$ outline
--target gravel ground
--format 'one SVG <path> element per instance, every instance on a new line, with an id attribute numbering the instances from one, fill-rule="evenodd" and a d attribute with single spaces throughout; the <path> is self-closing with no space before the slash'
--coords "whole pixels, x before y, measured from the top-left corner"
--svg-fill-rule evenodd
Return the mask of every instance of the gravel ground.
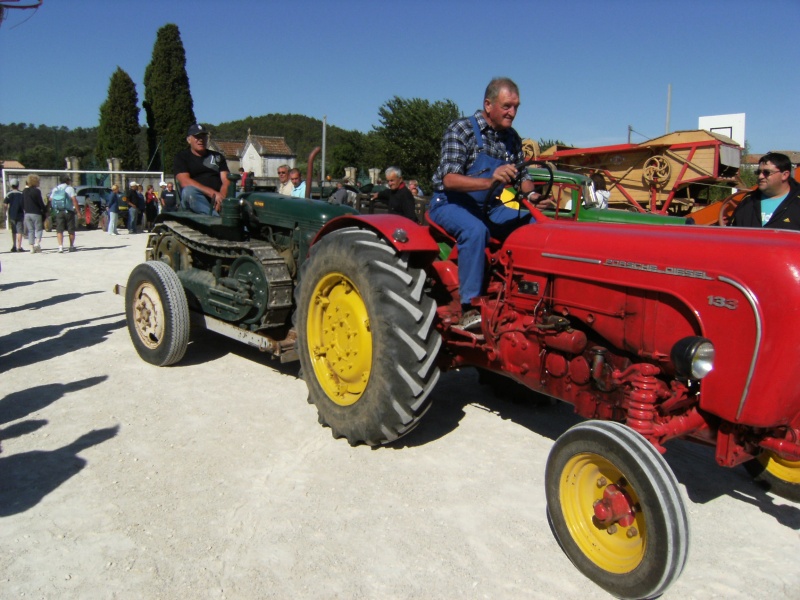
<path id="1" fill-rule="evenodd" d="M 495 398 L 470 370 L 444 374 L 434 393 L 433 406 L 416 430 L 391 448 L 351 447 L 320 426 L 295 363 L 281 366 L 255 350 L 207 332 L 195 333 L 183 361 L 170 368 L 157 368 L 138 359 L 124 323 L 124 300 L 111 292 L 144 257 L 145 236 L 78 231 L 78 253 L 56 254 L 55 233 L 45 234 L 42 255 L 0 253 L 0 369 L 3 384 L 0 405 L 0 532 L 0 597 L 5 598 L 344 598 L 348 599 L 511 598 L 608 598 L 572 566 L 552 536 L 546 519 L 543 481 L 547 454 L 555 438 L 577 421 L 568 405 L 528 405 Z M 687 504 L 693 534 L 688 566 L 664 598 L 800 598 L 800 506 L 763 492 L 741 468 L 717 468 L 711 448 L 680 442 L 670 444 L 667 460 L 675 472 Z"/>

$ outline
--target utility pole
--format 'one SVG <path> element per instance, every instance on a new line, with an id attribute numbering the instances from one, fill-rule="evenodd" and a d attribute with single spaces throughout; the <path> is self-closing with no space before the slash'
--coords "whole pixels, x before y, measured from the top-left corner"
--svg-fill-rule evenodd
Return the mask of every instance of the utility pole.
<path id="1" fill-rule="evenodd" d="M 667 102 L 666 121 L 665 134 L 668 134 L 670 131 L 670 123 L 671 101 L 671 93 L 672 91 L 671 86 L 671 82 L 668 86 Z"/>
<path id="2" fill-rule="evenodd" d="M 321 182 L 320 186 L 322 187 L 322 183 L 326 180 L 326 119 L 328 118 L 324 114 L 322 122 L 322 148 L 321 171 Z"/>

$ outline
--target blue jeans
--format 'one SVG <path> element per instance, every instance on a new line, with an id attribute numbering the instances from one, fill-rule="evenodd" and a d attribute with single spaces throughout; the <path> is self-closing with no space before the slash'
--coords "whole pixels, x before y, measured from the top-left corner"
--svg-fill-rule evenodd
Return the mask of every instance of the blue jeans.
<path id="1" fill-rule="evenodd" d="M 137 208 L 129 207 L 128 210 L 128 227 L 129 233 L 136 233 L 137 231 L 136 225 L 138 220 L 139 211 Z"/>
<path id="2" fill-rule="evenodd" d="M 486 260 L 484 255 L 490 236 L 503 241 L 515 228 L 530 222 L 532 216 L 527 211 L 522 213 L 499 204 L 488 210 L 484 218 L 483 209 L 466 203 L 454 203 L 437 194 L 430 203 L 429 218 L 439 225 L 450 235 L 456 239 L 458 247 L 458 266 L 460 302 L 465 305 L 481 294 Z"/>
<path id="3" fill-rule="evenodd" d="M 118 212 L 116 211 L 108 211 L 107 215 L 108 223 L 108 227 L 107 229 L 109 234 L 116 234 L 117 230 Z"/>
<path id="4" fill-rule="evenodd" d="M 214 210 L 208 198 L 196 187 L 190 186 L 181 189 L 181 202 L 183 210 L 189 210 L 196 213 L 214 216 L 219 216 L 218 212 Z"/>

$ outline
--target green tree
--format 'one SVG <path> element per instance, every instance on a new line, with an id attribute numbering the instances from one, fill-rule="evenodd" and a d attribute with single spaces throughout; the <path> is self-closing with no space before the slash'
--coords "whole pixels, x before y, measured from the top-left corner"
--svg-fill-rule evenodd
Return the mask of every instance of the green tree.
<path id="1" fill-rule="evenodd" d="M 178 26 L 174 24 L 166 24 L 158 30 L 150 62 L 145 71 L 144 81 L 145 91 L 144 107 L 148 127 L 147 135 L 150 170 L 171 170 L 174 155 L 186 147 L 186 131 L 190 125 L 196 122 L 188 76 L 186 70 L 186 57 Z"/>
<path id="2" fill-rule="evenodd" d="M 555 145 L 562 146 L 570 146 L 559 139 L 550 139 L 540 138 L 537 143 L 538 143 L 541 152 L 543 152 Z"/>
<path id="3" fill-rule="evenodd" d="M 424 187 L 428 185 L 438 164 L 440 154 L 441 138 L 447 126 L 461 115 L 457 105 L 450 100 L 432 102 L 418 98 L 406 99 L 395 96 L 379 108 L 379 116 L 380 126 L 373 129 L 382 142 L 382 149 L 385 153 L 385 161 L 382 166 L 395 165 L 402 170 L 406 179 L 416 178 L 422 181 Z"/>
<path id="4" fill-rule="evenodd" d="M 18 159 L 26 168 L 33 169 L 59 169 L 64 168 L 64 161 L 58 158 L 54 150 L 51 146 L 41 145 L 37 145 L 25 150 L 18 155 Z"/>
<path id="5" fill-rule="evenodd" d="M 130 77 L 125 71 L 118 67 L 112 76 L 110 81 L 107 99 L 100 107 L 100 121 L 97 133 L 97 146 L 96 155 L 99 160 L 115 157 L 120 159 L 122 168 L 126 170 L 141 170 L 141 160 L 136 138 L 140 131 L 139 118 L 138 97 L 134 83 Z"/>

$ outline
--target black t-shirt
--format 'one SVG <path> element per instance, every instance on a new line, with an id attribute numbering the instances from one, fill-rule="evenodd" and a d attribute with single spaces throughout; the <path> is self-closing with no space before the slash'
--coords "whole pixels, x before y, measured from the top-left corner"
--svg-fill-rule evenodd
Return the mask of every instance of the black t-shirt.
<path id="1" fill-rule="evenodd" d="M 24 218 L 23 203 L 23 193 L 13 188 L 6 197 L 4 202 L 8 207 L 8 214 L 9 220 L 20 221 Z"/>
<path id="2" fill-rule="evenodd" d="M 177 207 L 177 191 L 173 189 L 172 191 L 168 190 L 164 190 L 161 195 L 161 198 L 164 203 L 164 210 L 175 210 Z"/>
<path id="3" fill-rule="evenodd" d="M 197 156 L 191 152 L 191 149 L 187 148 L 178 153 L 175 157 L 173 168 L 174 173 L 176 176 L 181 173 L 188 173 L 190 177 L 202 185 L 206 186 L 220 192 L 222 184 L 220 173 L 229 171 L 225 158 L 222 154 L 209 150 L 204 157 Z"/>
<path id="4" fill-rule="evenodd" d="M 130 206 L 139 210 L 144 210 L 145 205 L 144 196 L 140 193 L 132 188 L 129 188 L 127 192 L 125 197 L 126 203 Z"/>

